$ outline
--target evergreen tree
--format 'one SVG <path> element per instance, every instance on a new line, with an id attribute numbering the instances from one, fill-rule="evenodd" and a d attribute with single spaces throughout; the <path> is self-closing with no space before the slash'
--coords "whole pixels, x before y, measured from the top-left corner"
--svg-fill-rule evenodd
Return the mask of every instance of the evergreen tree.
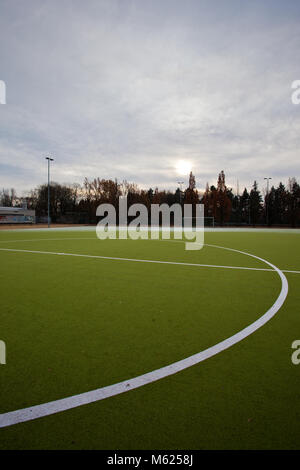
<path id="1" fill-rule="evenodd" d="M 259 222 L 262 212 L 262 197 L 260 191 L 258 190 L 258 186 L 256 181 L 254 181 L 254 183 L 250 193 L 249 201 L 250 211 L 250 219 L 252 224 L 255 225 Z"/>

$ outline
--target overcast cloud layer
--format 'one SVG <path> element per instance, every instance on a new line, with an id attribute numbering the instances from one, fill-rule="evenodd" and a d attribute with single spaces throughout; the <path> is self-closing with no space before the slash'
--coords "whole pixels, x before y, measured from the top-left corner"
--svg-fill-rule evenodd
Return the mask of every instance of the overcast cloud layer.
<path id="1" fill-rule="evenodd" d="M 291 82 L 300 78 L 299 61 L 300 39 L 300 1 L 221 1 L 142 0 L 32 1 L 0 0 L 0 79 L 5 81 L 7 89 L 7 105 L 0 105 L 0 188 L 15 187 L 19 193 L 45 182 L 47 177 L 45 156 L 50 155 L 55 159 L 52 169 L 52 179 L 58 182 L 82 183 L 85 176 L 133 180 L 142 187 L 177 188 L 179 179 L 187 182 L 187 176 L 176 173 L 177 160 L 188 160 L 196 176 L 197 188 L 203 189 L 206 183 L 215 184 L 218 173 L 224 169 L 227 184 L 236 190 L 238 178 L 241 191 L 245 185 L 250 188 L 256 178 L 261 190 L 265 186 L 264 177 L 272 177 L 275 185 L 291 176 L 299 178 L 300 106 L 291 103 Z"/>

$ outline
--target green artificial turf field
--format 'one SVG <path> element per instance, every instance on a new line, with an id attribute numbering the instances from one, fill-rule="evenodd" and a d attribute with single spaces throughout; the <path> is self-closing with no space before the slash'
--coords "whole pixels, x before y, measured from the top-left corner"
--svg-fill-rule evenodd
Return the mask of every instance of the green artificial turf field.
<path id="1" fill-rule="evenodd" d="M 254 322 L 266 312 L 276 300 L 281 290 L 281 278 L 263 262 L 245 255 L 207 245 L 216 245 L 243 251 L 263 258 L 285 271 L 300 271 L 300 232 L 292 232 L 205 232 L 205 247 L 198 251 L 185 251 L 183 242 L 174 240 L 98 240 L 94 231 L 25 231 L 0 231 L 1 288 L 0 305 L 0 340 L 5 341 L 7 351 L 6 364 L 0 365 L 0 414 L 45 403 L 121 382 L 158 369 L 195 354 L 228 338 Z M 0 429 L 0 449 L 10 449 L 284 449 L 299 448 L 300 424 L 300 367 L 291 362 L 292 342 L 300 338 L 299 286 L 300 272 L 285 272 L 290 291 L 282 307 L 270 321 L 245 339 L 215 356 L 175 374 L 136 389 L 86 405 Z M 132 259 L 257 268 L 252 270 L 170 264 L 136 262 Z M 54 253 L 90 255 L 92 257 L 59 255 Z"/>

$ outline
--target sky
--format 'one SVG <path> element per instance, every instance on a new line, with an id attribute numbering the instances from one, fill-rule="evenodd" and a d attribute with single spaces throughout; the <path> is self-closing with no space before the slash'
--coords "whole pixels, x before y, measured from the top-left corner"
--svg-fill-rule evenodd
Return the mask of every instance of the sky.
<path id="1" fill-rule="evenodd" d="M 227 186 L 237 189 L 250 188 L 255 179 L 262 191 L 266 186 L 265 177 L 272 177 L 270 184 L 287 183 L 289 176 L 299 179 L 300 135 L 300 106 L 292 103 L 292 81 L 300 79 L 299 55 L 300 51 L 300 1 L 252 0 L 75 0 L 0 0 L 0 79 L 6 84 L 6 104 L 0 104 L 0 189 L 15 187 L 19 196 L 47 181 L 47 155 L 55 159 L 51 167 L 51 180 L 60 183 L 83 183 L 84 178 L 108 178 L 136 182 L 141 188 L 177 189 L 179 180 L 187 183 L 190 169 L 195 174 L 197 189 L 204 190 L 206 183 L 215 184 L 220 171 L 224 169 Z"/>

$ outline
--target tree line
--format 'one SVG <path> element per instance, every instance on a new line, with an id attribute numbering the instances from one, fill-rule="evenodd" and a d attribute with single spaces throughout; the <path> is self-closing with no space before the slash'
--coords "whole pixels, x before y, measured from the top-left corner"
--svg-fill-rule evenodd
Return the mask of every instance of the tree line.
<path id="1" fill-rule="evenodd" d="M 92 179 L 85 178 L 83 185 L 77 184 L 68 185 L 51 182 L 50 187 L 50 210 L 52 223 L 76 223 L 93 224 L 97 222 L 96 211 L 99 204 L 106 203 L 113 204 L 118 210 L 118 202 L 121 195 L 127 195 L 128 206 L 135 203 L 145 204 L 149 210 L 151 204 L 161 204 L 165 203 L 170 206 L 175 203 L 190 204 L 194 206 L 199 203 L 204 204 L 205 217 L 219 225 L 266 225 L 270 226 L 281 225 L 295 227 L 300 225 L 300 186 L 295 178 L 290 178 L 286 186 L 281 181 L 277 187 L 272 186 L 267 194 L 262 194 L 255 180 L 249 193 L 246 187 L 241 195 L 233 193 L 233 189 L 227 187 L 225 181 L 225 175 L 222 170 L 218 176 L 216 186 L 207 184 L 204 192 L 200 193 L 193 184 L 184 190 L 178 188 L 174 191 L 161 190 L 157 188 L 141 189 L 136 184 L 125 181 L 120 182 L 116 180 L 96 178 Z M 36 211 L 37 221 L 44 222 L 47 216 L 48 190 L 46 183 L 30 191 L 26 198 L 19 198 L 14 189 L 8 190 L 3 189 L 0 193 L 0 206 L 21 206 L 25 203 L 28 208 Z M 195 181 L 194 177 L 191 173 L 189 181 Z"/>

